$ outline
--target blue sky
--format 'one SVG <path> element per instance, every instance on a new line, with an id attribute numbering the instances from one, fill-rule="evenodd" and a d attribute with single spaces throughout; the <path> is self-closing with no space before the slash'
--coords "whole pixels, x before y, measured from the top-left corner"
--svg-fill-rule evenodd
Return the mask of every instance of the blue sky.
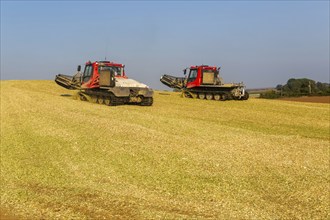
<path id="1" fill-rule="evenodd" d="M 82 65 L 89 60 L 102 60 L 106 57 L 110 60 L 125 64 L 127 75 L 156 89 L 168 89 L 158 80 L 162 74 L 168 74 L 182 76 L 182 70 L 189 65 L 209 64 L 222 67 L 221 74 L 225 82 L 244 82 L 248 88 L 268 87 L 286 83 L 289 78 L 309 78 L 323 82 L 329 82 L 329 1 L 44 1 L 1 1 L 1 79 L 53 79 L 57 73 L 73 74 L 78 64 Z"/>

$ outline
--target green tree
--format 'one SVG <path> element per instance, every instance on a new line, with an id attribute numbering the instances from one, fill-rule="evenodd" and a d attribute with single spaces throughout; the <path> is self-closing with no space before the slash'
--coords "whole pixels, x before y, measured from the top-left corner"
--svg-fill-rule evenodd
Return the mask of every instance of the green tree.
<path id="1" fill-rule="evenodd" d="M 330 95 L 330 84 L 328 83 L 314 82 L 316 81 L 306 78 L 299 78 L 301 79 L 290 78 L 285 85 L 280 85 L 280 84 L 275 87 L 277 89 L 274 91 L 267 91 L 261 94 L 260 95 L 261 98 L 277 98 L 281 96 L 292 96 L 313 95 Z"/>

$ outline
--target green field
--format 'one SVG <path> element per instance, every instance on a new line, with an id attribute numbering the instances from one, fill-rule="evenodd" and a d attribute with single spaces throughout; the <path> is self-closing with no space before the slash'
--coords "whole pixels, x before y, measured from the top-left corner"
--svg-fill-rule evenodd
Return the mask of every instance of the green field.
<path id="1" fill-rule="evenodd" d="M 289 102 L 277 100 L 264 100 L 253 98 L 246 101 L 234 101 L 216 102 L 181 98 L 178 93 L 155 91 L 153 107 L 145 107 L 129 105 L 113 107 L 75 100 L 73 91 L 65 90 L 51 81 L 1 81 L 1 210 L 17 219 L 220 219 L 329 219 L 329 194 L 330 104 Z"/>

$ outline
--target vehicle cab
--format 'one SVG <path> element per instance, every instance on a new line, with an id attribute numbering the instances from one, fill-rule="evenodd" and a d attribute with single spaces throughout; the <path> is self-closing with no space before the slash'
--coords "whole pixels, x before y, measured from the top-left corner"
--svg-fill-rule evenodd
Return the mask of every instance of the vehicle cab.
<path id="1" fill-rule="evenodd" d="M 84 70 L 81 77 L 81 87 L 84 88 L 99 88 L 100 86 L 100 82 L 101 84 L 104 82 L 103 78 L 109 78 L 110 76 L 111 75 L 117 78 L 127 78 L 125 73 L 124 66 L 123 64 L 118 64 L 113 62 L 107 61 L 97 61 L 93 62 L 89 61 L 87 62 L 86 62 Z M 79 65 L 78 68 L 79 70 Z M 101 78 L 99 77 L 102 76 Z"/>
<path id="2" fill-rule="evenodd" d="M 186 88 L 191 88 L 203 86 L 218 85 L 221 83 L 219 76 L 219 72 L 220 68 L 208 66 L 209 65 L 204 65 L 200 66 L 191 66 L 191 67 L 184 70 L 184 74 L 186 74 L 188 69 L 189 71 L 187 78 Z"/>

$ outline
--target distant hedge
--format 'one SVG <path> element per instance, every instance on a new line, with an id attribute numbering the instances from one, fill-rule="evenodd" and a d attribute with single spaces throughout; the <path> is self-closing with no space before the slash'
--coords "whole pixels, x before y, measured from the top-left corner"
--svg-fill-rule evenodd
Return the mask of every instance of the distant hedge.
<path id="1" fill-rule="evenodd" d="M 264 92 L 260 94 L 260 98 L 275 99 L 281 97 L 280 93 L 277 93 L 279 92 L 273 90 L 269 90 L 269 91 Z"/>
<path id="2" fill-rule="evenodd" d="M 275 90 L 271 90 L 264 92 L 260 94 L 260 98 L 267 98 L 272 99 L 282 97 L 288 97 L 309 96 L 317 96 L 330 95 L 330 84 L 328 83 L 315 82 L 315 81 L 310 79 L 304 78 L 298 79 L 290 78 L 285 85 L 277 85 Z"/>

